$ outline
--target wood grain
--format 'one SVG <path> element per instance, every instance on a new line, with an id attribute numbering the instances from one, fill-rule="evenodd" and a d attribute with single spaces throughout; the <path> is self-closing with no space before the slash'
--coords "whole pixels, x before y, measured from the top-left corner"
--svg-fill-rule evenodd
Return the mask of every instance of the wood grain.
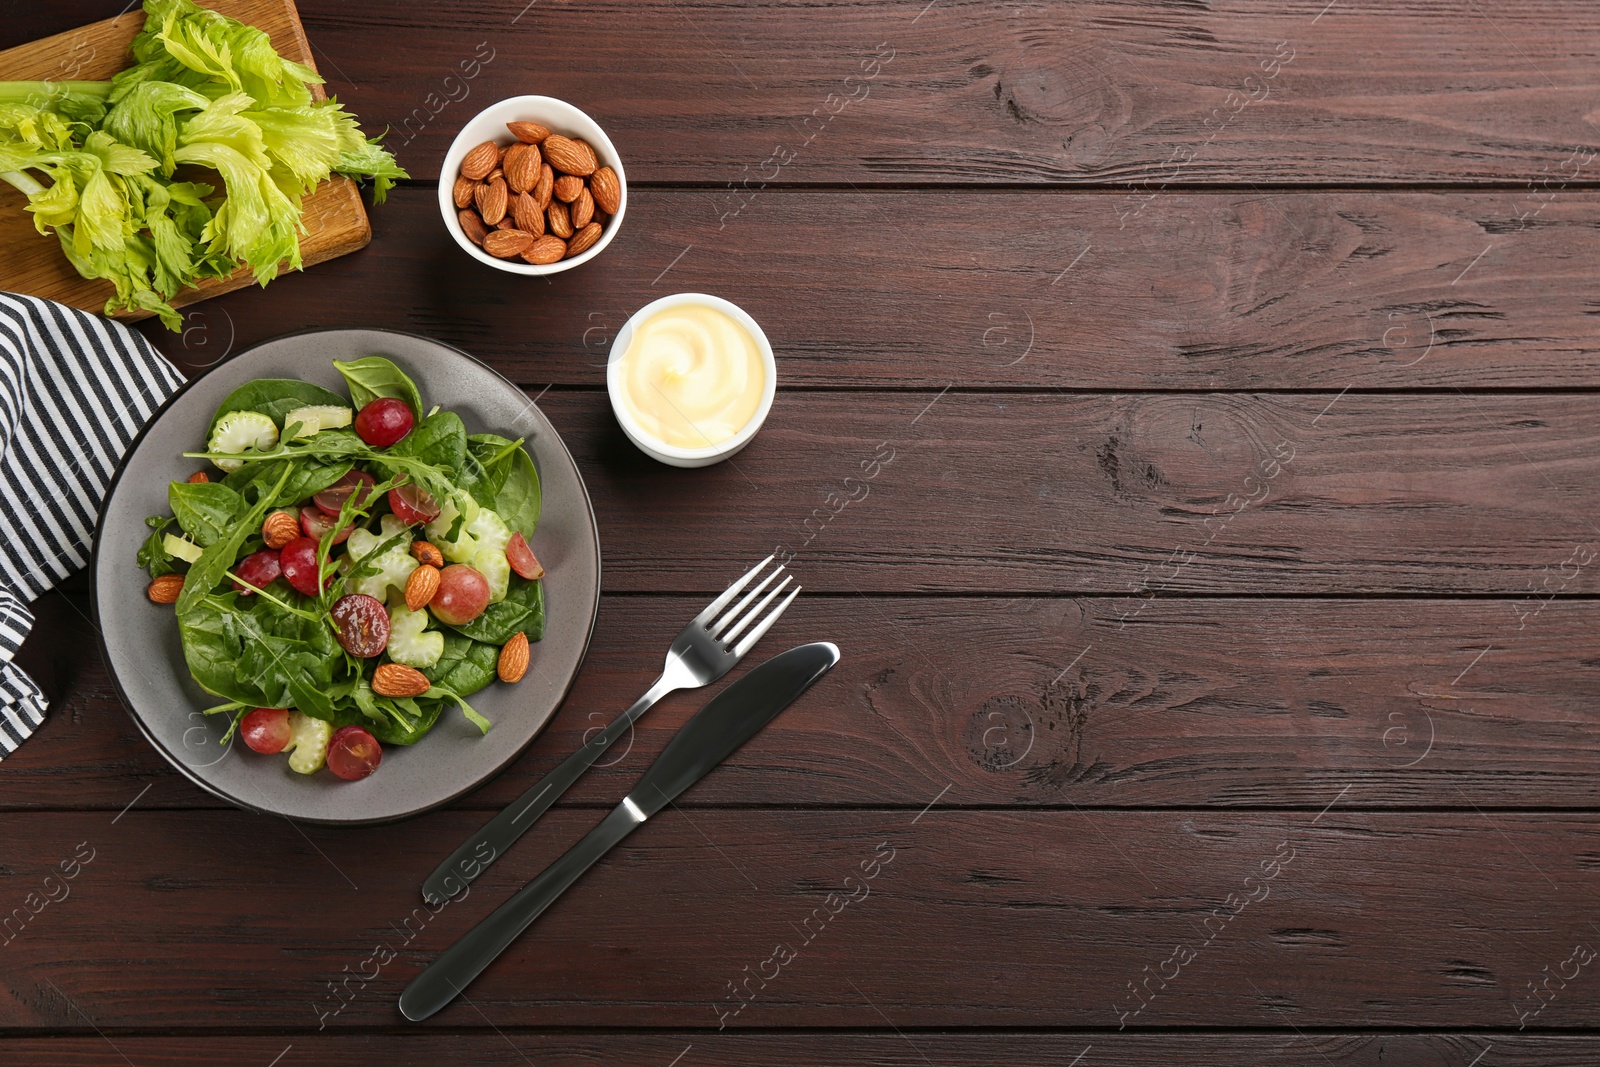
<path id="1" fill-rule="evenodd" d="M 1530 1022 L 1543 1030 L 1595 1026 L 1600 1002 L 1586 993 L 1595 967 L 1563 967 L 1577 944 L 1591 945 L 1597 833 L 1591 815 L 1343 812 L 1336 803 L 1325 813 L 952 811 L 665 811 L 604 858 L 456 1003 L 419 1029 L 494 1026 L 758 1028 L 1007 1027 L 1169 1028 L 1174 1026 L 1408 1028 L 1517 1027 L 1545 967 L 1569 973 Z M 397 993 L 423 965 L 591 827 L 599 813 L 556 810 L 458 900 L 432 915 L 418 902 L 417 879 L 479 820 L 474 813 L 440 813 L 393 826 L 332 831 L 239 812 L 148 812 L 135 807 L 113 825 L 111 812 L 0 815 L 8 851 L 0 891 L 9 915 L 65 860 L 93 855 L 9 943 L 0 1025 L 11 1031 L 140 1028 L 347 1028 L 395 1025 Z M 770 982 L 737 1016 L 729 985 L 761 972 Z M 1180 944 L 1195 953 L 1176 975 L 1162 965 Z M 1129 983 L 1141 984 L 1154 973 L 1142 1012 Z M 775 944 L 795 954 L 773 977 Z M 346 988 L 336 1001 L 327 984 L 361 973 Z"/>
<path id="2" fill-rule="evenodd" d="M 368 253 L 192 313 L 180 335 L 151 324 L 143 332 L 180 364 L 199 371 L 222 355 L 297 326 L 365 325 L 413 330 L 468 349 L 525 385 L 602 384 L 614 333 L 640 305 L 668 291 L 711 291 L 733 300 L 757 318 L 777 350 L 783 386 L 1047 389 L 1538 388 L 1600 386 L 1591 268 L 1600 255 L 1600 193 L 1562 193 L 1538 204 L 1533 218 L 1515 194 L 1310 193 L 1271 197 L 1253 193 L 1166 194 L 1131 216 L 1123 198 L 1101 194 L 950 191 L 840 192 L 774 191 L 724 230 L 701 192 L 634 189 L 622 232 L 596 263 L 546 280 L 512 276 L 469 261 L 444 231 L 433 190 L 401 189 L 378 215 L 380 241 Z"/>
<path id="3" fill-rule="evenodd" d="M 800 598 L 762 649 L 763 656 L 804 639 L 831 638 L 845 653 L 834 672 L 679 802 L 684 806 L 922 806 L 929 791 L 951 784 L 942 806 L 1077 807 L 1320 807 L 1346 785 L 1360 806 L 1593 807 L 1600 803 L 1597 663 L 1590 648 L 1600 617 L 1596 601 L 1561 601 L 1521 623 L 1515 601 L 1183 600 L 1155 604 L 1123 630 L 1114 599 Z M 94 808 L 116 813 L 137 796 L 141 807 L 227 807 L 180 776 L 138 733 L 103 669 L 88 622 L 53 597 L 48 631 L 56 668 L 35 675 L 61 685 L 45 727 L 4 764 L 6 810 Z M 578 685 L 549 728 L 504 774 L 454 806 L 494 811 L 510 803 L 636 697 L 652 681 L 657 655 L 702 601 L 683 597 L 606 596 Z M 564 798 L 571 805 L 609 809 L 707 696 L 698 692 L 670 697 Z M 231 757 L 277 766 L 240 748 Z"/>
<path id="4" fill-rule="evenodd" d="M 65 258 L 55 233 L 40 234 L 26 210 L 27 197 L 9 185 L 0 182 L 0 245 L 8 253 L 0 263 L 0 289 L 49 298 L 84 310 L 103 311 L 115 290 L 109 281 L 82 278 Z M 0 53 L 0 80 L 106 80 L 125 67 L 127 47 L 144 23 L 143 13 L 133 12 L 26 43 Z M 357 185 L 348 179 L 335 175 L 302 201 L 300 246 L 306 268 L 364 247 L 372 237 Z M 282 55 L 315 68 L 312 53 L 291 0 L 218 0 L 207 5 L 266 31 Z M 223 279 L 206 279 L 176 295 L 170 302 L 176 308 L 254 284 L 254 275 L 246 267 Z M 116 316 L 130 321 L 150 317 L 146 311 L 120 312 Z M 326 97 L 320 86 L 311 87 L 318 100 Z"/>
<path id="5" fill-rule="evenodd" d="M 1080 1064 L 1107 1067 L 1282 1067 L 1284 1063 L 1330 1064 L 1334 1067 L 1391 1067 L 1395 1064 L 1468 1065 L 1474 1056 L 1490 1049 L 1494 1064 L 1515 1067 L 1590 1067 L 1600 1053 L 1600 1039 L 1587 1035 L 1484 1032 L 1431 1033 L 1248 1034 L 1221 1032 L 1198 1034 L 1118 1033 L 953 1033 L 858 1031 L 819 1034 L 739 1032 L 547 1033 L 514 1030 L 507 1033 L 343 1035 L 326 1031 L 309 1035 L 216 1037 L 116 1036 L 114 1046 L 99 1036 L 0 1040 L 0 1054 L 61 1067 L 127 1067 L 127 1061 L 182 1067 L 211 1067 L 224 1063 L 268 1064 L 291 1045 L 295 1067 L 346 1067 L 353 1063 L 382 1063 L 391 1067 L 511 1067 L 520 1053 L 541 1067 L 587 1067 L 615 1063 L 667 1065 L 680 1055 L 682 1067 L 916 1067 L 930 1062 L 945 1067 L 1066 1067 L 1086 1051 Z"/>

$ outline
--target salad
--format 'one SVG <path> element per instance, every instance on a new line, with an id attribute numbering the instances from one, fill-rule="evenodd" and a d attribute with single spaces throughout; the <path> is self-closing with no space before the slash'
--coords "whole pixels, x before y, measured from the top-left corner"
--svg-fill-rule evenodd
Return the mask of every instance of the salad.
<path id="1" fill-rule="evenodd" d="M 171 516 L 153 516 L 137 562 L 150 573 L 149 599 L 173 606 L 188 669 L 199 686 L 223 701 L 205 712 L 233 716 L 224 743 L 237 731 L 255 753 L 287 753 L 291 769 L 309 775 L 324 767 L 343 779 L 362 779 L 378 769 L 384 744 L 413 745 L 453 705 L 485 734 L 491 725 L 465 699 L 494 681 L 518 682 L 529 667 L 529 644 L 544 634 L 543 569 L 529 547 L 542 503 L 537 472 L 521 441 L 492 434 L 469 434 L 457 414 L 425 406 L 416 384 L 389 359 L 376 356 L 334 365 L 348 386 L 348 398 L 300 379 L 259 379 L 232 391 L 204 429 L 205 450 L 183 454 L 212 466 L 168 487 Z"/>

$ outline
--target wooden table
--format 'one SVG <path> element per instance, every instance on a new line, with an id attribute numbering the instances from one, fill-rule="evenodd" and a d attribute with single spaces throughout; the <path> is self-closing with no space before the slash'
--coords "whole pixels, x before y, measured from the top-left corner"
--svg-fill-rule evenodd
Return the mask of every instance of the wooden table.
<path id="1" fill-rule="evenodd" d="M 592 651 L 571 700 L 511 770 L 450 808 L 394 826 L 341 832 L 225 808 L 170 770 L 120 709 L 95 647 L 82 580 L 44 602 L 30 654 L 58 695 L 45 728 L 0 767 L 0 910 L 20 905 L 60 863 L 87 854 L 69 890 L 0 947 L 0 1061 L 31 1064 L 671 1064 L 1576 1065 L 1600 1061 L 1600 713 L 1600 349 L 1597 23 L 1578 0 L 1169 4 L 1143 0 L 998 5 L 950 0 L 768 5 L 314 0 L 301 9 L 328 87 L 389 141 L 416 178 L 373 214 L 374 242 L 361 253 L 187 310 L 182 335 L 140 328 L 190 374 L 286 329 L 360 324 L 413 330 L 472 351 L 523 384 L 566 437 L 592 490 L 605 550 L 605 593 Z M 785 545 L 808 589 L 766 647 L 831 637 L 845 660 L 816 691 L 607 859 L 452 1006 L 422 1026 L 402 1023 L 394 1000 L 420 967 L 561 851 L 607 808 L 701 701 L 673 697 L 641 725 L 625 758 L 594 773 L 462 902 L 430 915 L 415 888 L 435 860 L 641 690 L 682 620 L 746 562 Z M 437 221 L 436 164 L 459 125 L 489 101 L 530 91 L 575 101 L 609 129 L 634 183 L 625 229 L 597 263 L 546 281 L 507 277 L 470 264 Z M 766 429 L 736 460 L 701 472 L 664 469 L 630 447 L 609 414 L 601 371 L 614 329 L 648 298 L 683 289 L 723 294 L 759 318 L 778 348 L 783 386 Z M 115 14 L 118 0 L 13 5 L 0 46 Z"/>

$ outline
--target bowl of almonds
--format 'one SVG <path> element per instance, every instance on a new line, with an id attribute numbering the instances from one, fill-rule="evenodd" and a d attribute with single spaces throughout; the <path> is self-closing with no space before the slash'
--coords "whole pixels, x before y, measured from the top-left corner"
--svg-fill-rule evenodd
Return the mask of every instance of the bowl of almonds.
<path id="1" fill-rule="evenodd" d="M 621 224 L 626 207 L 626 179 L 614 146 L 599 125 L 579 108 L 555 98 L 531 95 L 508 98 L 487 108 L 466 125 L 452 143 L 441 168 L 439 204 L 447 228 L 468 254 L 503 271 L 528 275 L 547 275 L 573 268 L 595 257 L 606 247 Z"/>

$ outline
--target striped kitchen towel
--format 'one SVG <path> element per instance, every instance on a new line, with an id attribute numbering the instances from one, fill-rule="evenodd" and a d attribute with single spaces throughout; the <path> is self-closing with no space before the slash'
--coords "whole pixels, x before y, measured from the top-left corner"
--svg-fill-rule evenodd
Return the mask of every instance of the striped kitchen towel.
<path id="1" fill-rule="evenodd" d="M 123 325 L 40 298 L 0 292 L 0 521 L 16 534 L 0 561 L 0 759 L 14 751 L 43 721 L 47 699 L 37 684 L 13 661 L 34 620 L 27 605 L 72 572 L 87 565 L 99 507 L 111 477 L 127 447 L 163 401 L 183 383 L 182 375 L 143 338 Z"/>

